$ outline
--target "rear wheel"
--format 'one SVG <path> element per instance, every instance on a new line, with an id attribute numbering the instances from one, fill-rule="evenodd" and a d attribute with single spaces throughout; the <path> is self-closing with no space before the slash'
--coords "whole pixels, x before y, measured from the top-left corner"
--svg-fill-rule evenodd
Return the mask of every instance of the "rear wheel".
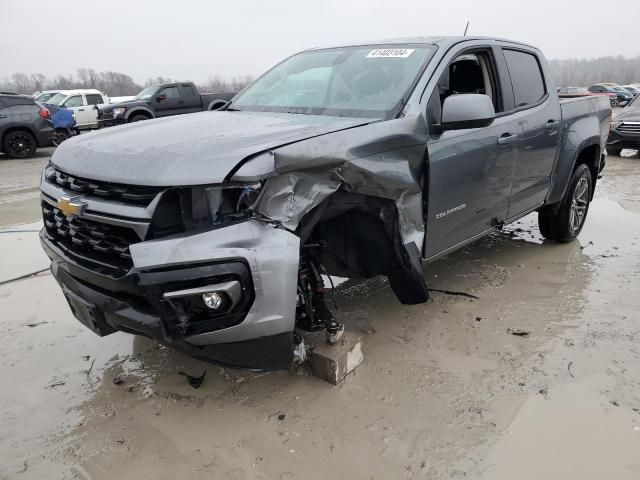
<path id="1" fill-rule="evenodd" d="M 136 115 L 135 115 L 129 119 L 129 123 L 135 122 L 148 120 L 150 118 L 145 115 L 140 114 Z"/>
<path id="2" fill-rule="evenodd" d="M 621 154 L 622 149 L 610 147 L 607 147 L 606 149 L 608 154 L 611 155 L 620 156 Z"/>
<path id="3" fill-rule="evenodd" d="M 3 142 L 3 150 L 6 155 L 17 158 L 27 158 L 31 157 L 35 154 L 37 147 L 36 140 L 29 132 L 23 131 L 13 131 L 6 135 Z"/>
<path id="4" fill-rule="evenodd" d="M 550 205 L 540 210 L 538 218 L 540 232 L 545 238 L 564 243 L 571 241 L 577 237 L 583 227 L 588 211 L 592 188 L 592 177 L 589 168 L 582 163 L 575 170 L 570 180 L 569 185 L 560 206 Z M 557 210 L 553 211 L 555 206 Z"/>

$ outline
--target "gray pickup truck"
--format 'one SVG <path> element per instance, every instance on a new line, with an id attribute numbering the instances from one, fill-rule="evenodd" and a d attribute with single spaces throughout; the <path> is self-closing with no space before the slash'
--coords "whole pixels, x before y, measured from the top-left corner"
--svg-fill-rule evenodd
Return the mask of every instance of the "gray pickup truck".
<path id="1" fill-rule="evenodd" d="M 536 210 L 542 236 L 560 242 L 572 241 L 582 229 L 603 163 L 611 112 L 608 98 L 595 96 L 559 101 L 543 53 L 526 44 L 490 38 L 441 37 L 398 40 L 305 51 L 286 59 L 239 93 L 224 111 L 204 112 L 113 128 L 68 140 L 57 149 L 42 175 L 43 246 L 52 261 L 51 269 L 77 319 L 101 336 L 118 330 L 147 336 L 202 360 L 249 369 L 286 369 L 301 349 L 301 331 L 326 329 L 328 340 L 339 338 L 342 327 L 325 303 L 323 275 L 364 278 L 385 274 L 400 303 L 413 304 L 429 300 L 422 266 Z"/>

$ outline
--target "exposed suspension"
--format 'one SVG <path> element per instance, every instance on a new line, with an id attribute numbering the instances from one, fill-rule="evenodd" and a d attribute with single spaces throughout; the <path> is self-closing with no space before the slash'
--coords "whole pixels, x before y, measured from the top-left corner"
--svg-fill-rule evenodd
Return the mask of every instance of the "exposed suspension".
<path id="1" fill-rule="evenodd" d="M 309 249 L 320 248 L 319 244 L 303 245 L 299 266 L 297 294 L 296 317 L 296 326 L 307 331 L 318 331 L 326 328 L 328 342 L 333 343 L 337 342 L 344 331 L 344 325 L 339 324 L 325 303 L 324 290 L 324 282 L 320 273 L 321 265 L 308 253 Z"/>

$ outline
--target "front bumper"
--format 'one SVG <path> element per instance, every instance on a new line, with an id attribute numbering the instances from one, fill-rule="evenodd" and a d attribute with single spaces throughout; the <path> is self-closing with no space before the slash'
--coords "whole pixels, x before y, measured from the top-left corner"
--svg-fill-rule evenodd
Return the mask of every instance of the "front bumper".
<path id="1" fill-rule="evenodd" d="M 293 339 L 299 243 L 298 237 L 281 229 L 274 229 L 253 219 L 233 226 L 192 235 L 142 242 L 131 246 L 134 267 L 124 277 L 116 278 L 101 274 L 87 268 L 49 239 L 44 229 L 40 235 L 42 245 L 52 261 L 51 271 L 60 285 L 75 316 L 86 326 L 99 335 L 107 335 L 117 330 L 147 336 L 196 358 L 222 365 L 257 370 L 287 369 L 293 359 Z M 230 314 L 203 321 L 187 308 L 178 308 L 164 297 L 165 293 L 231 281 L 240 282 L 243 299 Z"/>
<path id="2" fill-rule="evenodd" d="M 99 118 L 98 121 L 98 129 L 103 128 L 114 126 L 121 125 L 125 123 L 125 120 L 123 116 L 118 116 L 120 117 L 112 118 L 114 117 L 108 118 Z"/>
<path id="3" fill-rule="evenodd" d="M 640 149 L 640 125 L 637 132 L 622 132 L 615 129 L 610 131 L 607 142 L 607 146 L 617 149 L 633 149 L 637 150 Z"/>

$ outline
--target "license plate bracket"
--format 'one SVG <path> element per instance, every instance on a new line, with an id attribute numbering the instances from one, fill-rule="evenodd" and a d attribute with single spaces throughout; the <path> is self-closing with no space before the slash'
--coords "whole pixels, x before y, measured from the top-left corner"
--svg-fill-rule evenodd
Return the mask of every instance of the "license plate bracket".
<path id="1" fill-rule="evenodd" d="M 99 336 L 105 336 L 115 331 L 105 323 L 100 313 L 95 305 L 86 301 L 66 287 L 63 287 L 63 292 L 66 299 L 73 314 L 80 322 Z"/>

